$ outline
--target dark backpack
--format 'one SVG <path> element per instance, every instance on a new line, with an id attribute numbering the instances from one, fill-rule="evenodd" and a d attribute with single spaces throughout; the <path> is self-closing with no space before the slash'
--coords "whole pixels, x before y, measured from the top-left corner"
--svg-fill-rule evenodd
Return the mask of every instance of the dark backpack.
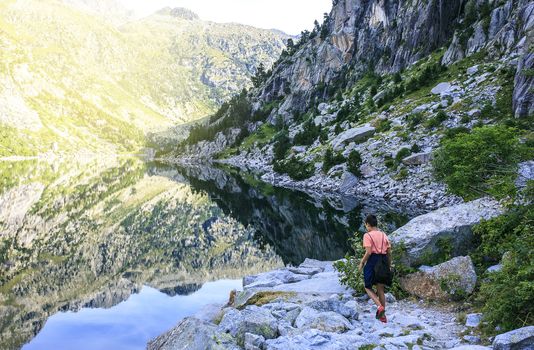
<path id="1" fill-rule="evenodd" d="M 390 268 L 387 259 L 387 255 L 380 254 L 380 257 L 376 263 L 374 267 L 374 283 L 378 283 L 390 286 L 392 285 L 393 273 Z M 384 236 L 382 236 L 382 243 L 381 247 L 383 247 L 384 241 Z M 374 246 L 374 241 L 371 235 L 368 236 L 372 239 L 372 243 Z"/>

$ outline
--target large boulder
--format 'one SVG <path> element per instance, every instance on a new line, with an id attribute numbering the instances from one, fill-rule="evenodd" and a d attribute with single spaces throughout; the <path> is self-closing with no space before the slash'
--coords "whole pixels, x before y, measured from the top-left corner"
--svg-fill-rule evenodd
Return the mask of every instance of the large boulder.
<path id="1" fill-rule="evenodd" d="M 421 165 L 429 162 L 432 158 L 432 154 L 429 152 L 422 152 L 424 153 L 419 153 L 413 154 L 403 159 L 402 158 L 402 163 L 406 165 Z"/>
<path id="2" fill-rule="evenodd" d="M 244 340 L 245 334 L 249 333 L 262 336 L 266 339 L 276 338 L 278 335 L 278 328 L 276 319 L 268 310 L 252 305 L 241 311 L 234 309 L 228 309 L 224 315 L 219 325 L 218 329 L 220 332 L 227 333 L 236 338 L 238 343 L 243 344 Z"/>
<path id="3" fill-rule="evenodd" d="M 491 199 L 484 198 L 478 200 L 449 207 L 442 208 L 427 214 L 416 217 L 390 235 L 390 239 L 395 249 L 402 249 L 395 254 L 401 254 L 403 263 L 413 266 L 428 263 L 445 248 L 455 256 L 466 254 L 471 249 L 472 226 L 484 220 L 490 219 L 502 214 L 503 210 L 499 203 Z"/>
<path id="4" fill-rule="evenodd" d="M 493 349 L 496 350 L 534 350 L 534 326 L 528 326 L 518 329 L 496 336 L 493 343 Z"/>
<path id="5" fill-rule="evenodd" d="M 400 283 L 401 287 L 409 293 L 423 299 L 447 301 L 451 299 L 456 300 L 464 298 L 472 293 L 475 287 L 477 279 L 475 269 L 470 257 L 458 257 L 433 267 L 421 267 L 419 271 L 401 278 Z"/>
<path id="6" fill-rule="evenodd" d="M 147 350 L 204 350 L 208 349 L 213 350 L 236 350 L 240 349 L 230 335 L 219 332 L 214 324 L 193 318 L 186 318 L 180 322 L 177 326 L 149 342 L 147 346 Z"/>
<path id="7" fill-rule="evenodd" d="M 363 126 L 361 127 L 353 128 L 345 131 L 340 134 L 335 138 L 331 142 L 332 146 L 335 151 L 339 151 L 342 150 L 343 146 L 348 143 L 353 142 L 359 143 L 364 141 L 373 136 L 375 132 L 375 128 L 370 126 Z"/>
<path id="8" fill-rule="evenodd" d="M 330 311 L 324 312 L 320 312 L 310 307 L 304 307 L 295 321 L 295 326 L 298 328 L 312 328 L 327 332 L 342 333 L 353 328 L 350 322 L 343 316 L 335 312 Z"/>

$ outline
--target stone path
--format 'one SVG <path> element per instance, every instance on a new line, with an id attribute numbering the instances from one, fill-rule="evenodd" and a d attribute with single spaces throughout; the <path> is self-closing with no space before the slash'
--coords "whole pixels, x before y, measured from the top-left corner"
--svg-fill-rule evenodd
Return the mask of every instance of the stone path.
<path id="1" fill-rule="evenodd" d="M 466 327 L 457 323 L 457 317 L 454 313 L 413 301 L 396 301 L 392 295 L 388 295 L 387 315 L 389 323 L 383 324 L 374 318 L 376 308 L 366 296 L 354 297 L 349 290 L 339 284 L 338 276 L 331 263 L 308 259 L 298 267 L 290 267 L 244 278 L 244 292 L 239 292 L 232 307 L 209 306 L 192 318 L 184 320 L 174 329 L 152 341 L 147 348 L 151 350 L 202 349 L 292 350 L 315 349 L 321 350 L 378 349 L 390 350 L 399 349 L 452 349 L 463 345 L 460 349 L 490 349 L 466 344 L 461 338 L 461 333 Z"/>

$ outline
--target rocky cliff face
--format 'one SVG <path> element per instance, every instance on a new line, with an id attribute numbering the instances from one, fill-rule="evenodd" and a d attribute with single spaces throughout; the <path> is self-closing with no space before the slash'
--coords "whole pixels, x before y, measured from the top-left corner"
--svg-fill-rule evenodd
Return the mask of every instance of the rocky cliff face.
<path id="1" fill-rule="evenodd" d="M 379 74 L 399 72 L 425 57 L 438 48 L 444 46 L 448 48 L 442 60 L 443 64 L 448 65 L 482 50 L 486 50 L 495 57 L 512 54 L 516 56 L 522 53 L 529 55 L 525 41 L 531 42 L 532 18 L 532 4 L 527 1 L 464 1 L 460 0 L 442 1 L 411 0 L 405 1 L 377 1 L 341 0 L 336 2 L 322 31 L 329 34 L 323 37 L 317 36 L 310 40 L 277 66 L 273 74 L 255 95 L 258 101 L 268 102 L 281 97 L 286 97 L 278 112 L 306 111 L 313 98 L 333 96 L 331 92 L 317 87 L 327 85 L 339 86 L 340 82 L 349 79 L 357 79 L 370 69 Z M 516 114 L 525 115 L 532 107 L 532 94 L 518 86 L 514 100 L 522 106 L 516 108 Z"/>
<path id="2" fill-rule="evenodd" d="M 420 208 L 433 209 L 461 202 L 460 198 L 449 195 L 445 185 L 435 181 L 431 160 L 442 139 L 451 129 L 468 131 L 482 125 L 517 125 L 523 140 L 528 140 L 533 107 L 532 30 L 534 19 L 533 4 L 527 1 L 493 1 L 477 0 L 455 1 L 379 1 L 338 0 L 323 24 L 310 32 L 304 32 L 297 43 L 288 45 L 271 72 L 256 77 L 259 82 L 248 95 L 249 113 L 226 113 L 222 110 L 208 123 L 206 137 L 192 129 L 193 139 L 202 139 L 201 143 L 190 142 L 183 150 L 194 158 L 223 158 L 223 162 L 258 172 L 263 180 L 282 186 L 383 198 L 391 204 Z M 243 101 L 229 109 L 236 112 Z"/>

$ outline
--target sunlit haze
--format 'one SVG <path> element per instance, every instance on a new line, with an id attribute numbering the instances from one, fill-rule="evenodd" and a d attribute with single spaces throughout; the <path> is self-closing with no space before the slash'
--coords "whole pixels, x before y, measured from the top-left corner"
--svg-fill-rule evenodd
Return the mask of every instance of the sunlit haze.
<path id="1" fill-rule="evenodd" d="M 119 0 L 128 8 L 134 11 L 138 17 L 149 15 L 159 9 L 167 6 L 174 7 L 185 7 L 194 11 L 203 19 L 218 22 L 233 22 L 245 24 L 267 29 L 278 29 L 290 34 L 296 34 L 305 29 L 312 30 L 314 19 L 322 21 L 323 13 L 331 11 L 332 0 L 272 0 L 268 1 L 260 0 L 156 0 L 152 1 L 142 0 Z"/>

